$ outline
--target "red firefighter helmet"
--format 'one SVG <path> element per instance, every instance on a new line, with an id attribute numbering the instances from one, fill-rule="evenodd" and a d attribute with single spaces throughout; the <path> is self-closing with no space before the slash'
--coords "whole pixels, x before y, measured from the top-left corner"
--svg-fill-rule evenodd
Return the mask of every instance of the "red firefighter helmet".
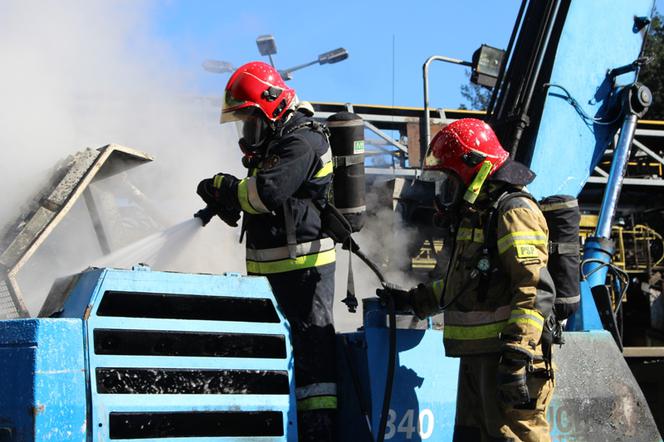
<path id="1" fill-rule="evenodd" d="M 231 76 L 226 86 L 224 103 L 221 118 L 221 122 L 233 121 L 238 119 L 238 111 L 245 109 L 249 112 L 252 108 L 260 110 L 270 123 L 280 119 L 292 105 L 296 95 L 295 90 L 287 86 L 276 69 L 264 62 L 250 62 L 239 67 Z"/>
<path id="2" fill-rule="evenodd" d="M 504 150 L 491 127 L 479 119 L 465 118 L 456 121 L 446 126 L 435 135 L 431 142 L 428 155 L 425 159 L 425 170 L 433 170 L 450 171 L 459 177 L 465 186 L 469 185 L 485 161 L 492 163 L 491 174 L 501 167 L 508 158 L 510 154 Z"/>

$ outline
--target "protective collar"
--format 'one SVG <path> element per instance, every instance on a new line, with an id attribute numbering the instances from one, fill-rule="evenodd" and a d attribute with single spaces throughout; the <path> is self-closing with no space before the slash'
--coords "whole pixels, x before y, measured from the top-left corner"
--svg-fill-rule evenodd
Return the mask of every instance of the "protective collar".
<path id="1" fill-rule="evenodd" d="M 488 180 L 490 182 L 497 182 L 495 181 L 506 183 L 515 186 L 524 186 L 530 184 L 535 179 L 536 174 L 526 166 L 518 162 L 508 158 L 505 163 L 497 170 L 492 174 Z"/>

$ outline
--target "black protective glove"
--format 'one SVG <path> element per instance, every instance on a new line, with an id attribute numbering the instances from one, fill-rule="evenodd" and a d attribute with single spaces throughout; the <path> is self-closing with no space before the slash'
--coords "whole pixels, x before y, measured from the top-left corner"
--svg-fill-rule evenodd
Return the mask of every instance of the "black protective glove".
<path id="1" fill-rule="evenodd" d="M 502 352 L 497 371 L 497 393 L 499 402 L 507 406 L 521 405 L 527 403 L 531 400 L 526 382 L 528 371 L 533 362 L 526 356 L 517 352 L 507 350 Z"/>
<path id="2" fill-rule="evenodd" d="M 239 223 L 237 223 L 241 216 L 239 210 L 229 209 L 222 209 L 217 212 L 218 216 L 228 225 L 232 227 L 237 227 Z"/>
<path id="3" fill-rule="evenodd" d="M 239 211 L 240 207 L 237 195 L 237 187 L 240 180 L 232 175 L 223 173 L 219 173 L 212 178 L 202 180 L 198 185 L 196 192 L 208 206 L 219 207 L 224 211 L 228 210 Z"/>
<path id="4" fill-rule="evenodd" d="M 199 218 L 201 221 L 203 226 L 206 226 L 212 218 L 216 215 L 220 217 L 225 223 L 232 227 L 237 227 L 238 225 L 237 221 L 240 219 L 240 211 L 231 209 L 223 209 L 217 208 L 209 205 L 205 208 L 200 210 L 194 214 L 194 218 Z"/>
<path id="5" fill-rule="evenodd" d="M 214 209 L 210 206 L 209 205 L 202 209 L 201 209 L 194 214 L 194 218 L 198 218 L 202 221 L 202 226 L 206 226 L 210 221 L 212 217 L 216 214 Z"/>
<path id="6" fill-rule="evenodd" d="M 412 305 L 412 290 L 408 291 L 404 290 L 394 287 L 387 286 L 376 290 L 376 295 L 381 299 L 386 301 L 389 296 L 393 299 L 396 312 L 412 313 L 413 310 Z"/>

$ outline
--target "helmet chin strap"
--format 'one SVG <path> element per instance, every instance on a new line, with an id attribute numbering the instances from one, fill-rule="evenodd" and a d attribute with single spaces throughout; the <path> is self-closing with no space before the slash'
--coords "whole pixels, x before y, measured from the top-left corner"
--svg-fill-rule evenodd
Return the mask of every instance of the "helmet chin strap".
<path id="1" fill-rule="evenodd" d="M 271 124 L 272 130 L 280 136 L 282 136 L 284 128 L 288 122 L 293 116 L 295 113 L 295 106 L 292 105 L 284 114 L 282 118 L 278 120 Z"/>

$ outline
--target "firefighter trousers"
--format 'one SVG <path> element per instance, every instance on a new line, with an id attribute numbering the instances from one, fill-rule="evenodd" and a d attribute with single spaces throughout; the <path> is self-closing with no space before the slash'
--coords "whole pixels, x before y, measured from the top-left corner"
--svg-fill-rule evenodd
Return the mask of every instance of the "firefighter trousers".
<path id="1" fill-rule="evenodd" d="M 333 321 L 334 277 L 335 263 L 322 266 L 271 275 L 267 275 L 279 306 L 290 323 L 293 349 L 298 418 L 298 433 L 300 441 L 336 441 L 336 427 L 337 399 L 335 337 Z"/>
<path id="2" fill-rule="evenodd" d="M 551 441 L 549 426 L 546 417 L 547 408 L 553 393 L 553 380 L 546 375 L 544 362 L 534 363 L 534 371 L 528 375 L 527 382 L 529 392 L 532 399 L 528 404 L 516 406 L 505 406 L 497 400 L 496 378 L 499 359 L 499 354 L 460 357 L 459 382 L 457 393 L 456 416 L 453 441 L 458 442 L 481 442 L 519 441 L 530 442 Z"/>

